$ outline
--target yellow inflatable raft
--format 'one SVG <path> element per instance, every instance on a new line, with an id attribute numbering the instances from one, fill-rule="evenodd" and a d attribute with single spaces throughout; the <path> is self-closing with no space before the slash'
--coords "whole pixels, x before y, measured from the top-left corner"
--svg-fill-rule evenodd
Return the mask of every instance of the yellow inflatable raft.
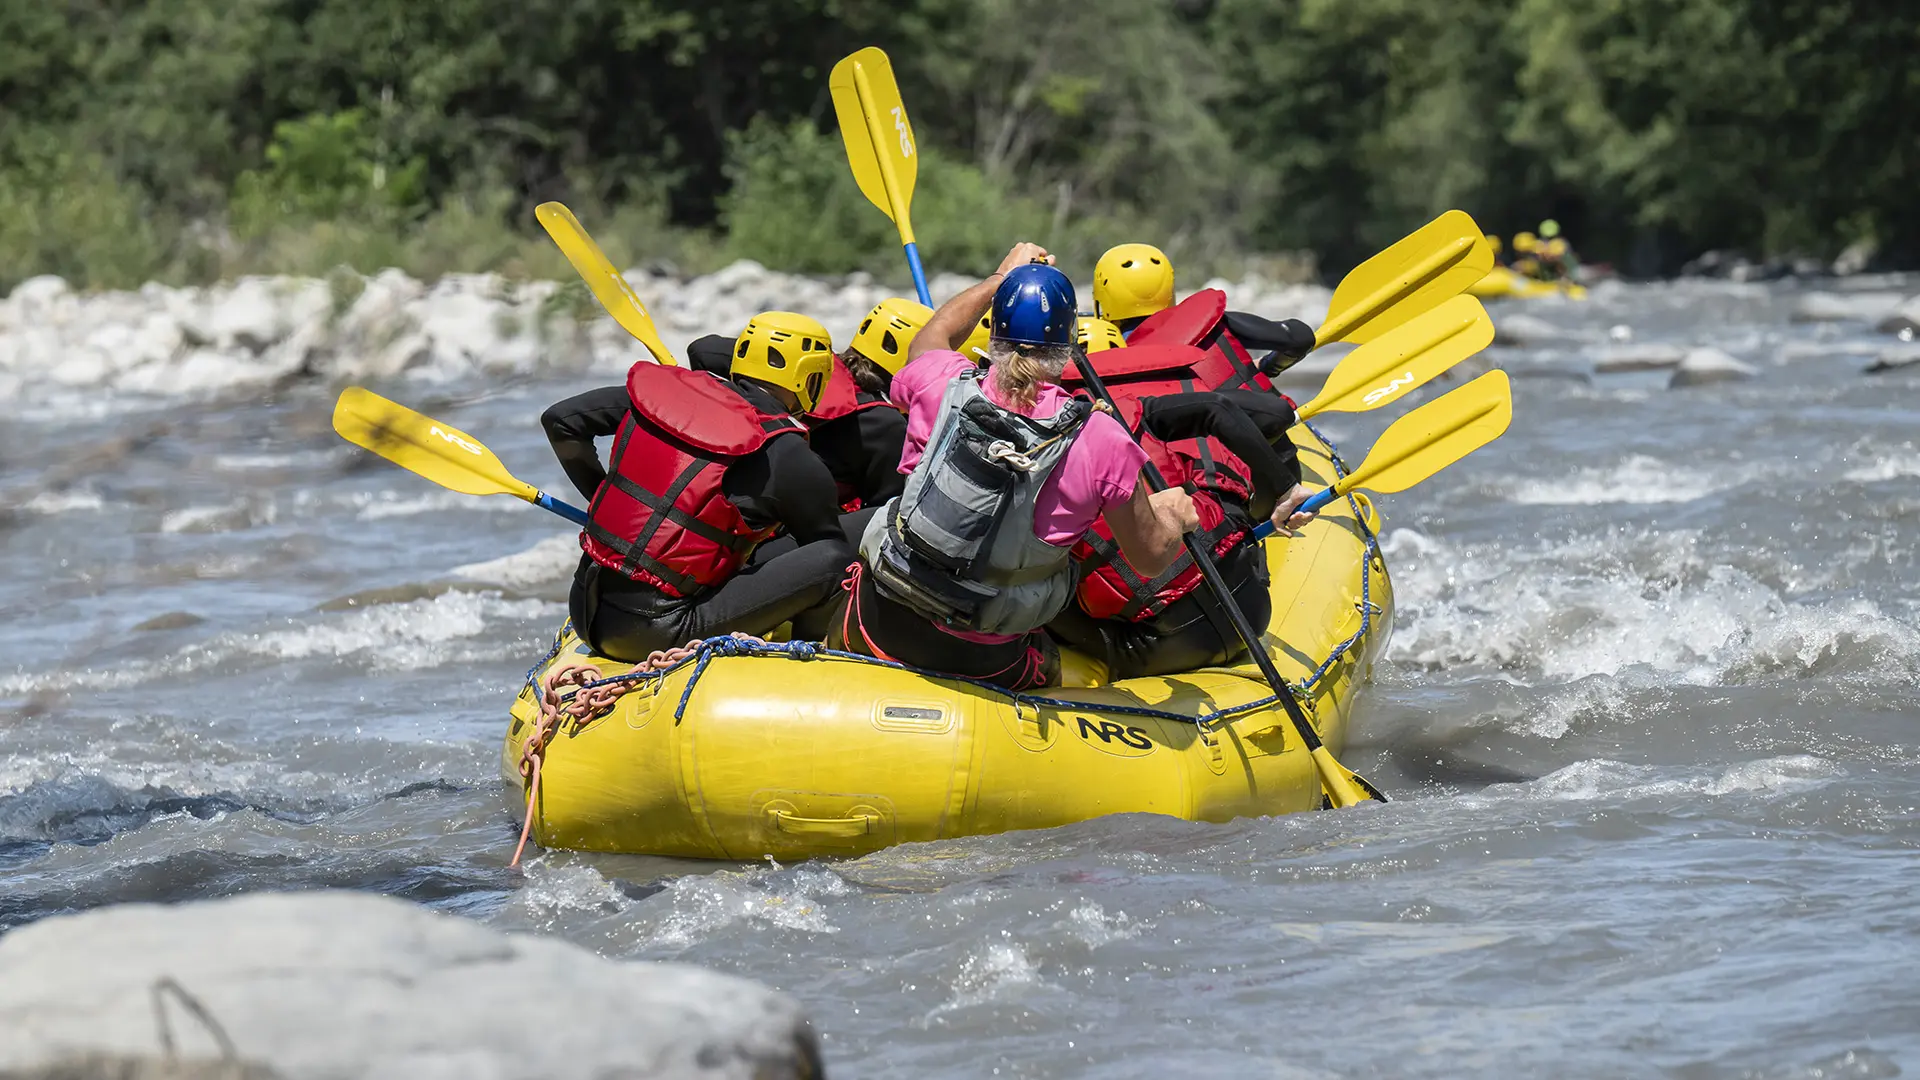
<path id="1" fill-rule="evenodd" d="M 1466 290 L 1469 294 L 1482 299 L 1503 298 L 1530 298 L 1560 294 L 1572 299 L 1584 299 L 1588 293 L 1585 287 L 1569 281 L 1543 281 L 1523 276 L 1504 266 L 1495 266 L 1488 274 Z"/>
<path id="2" fill-rule="evenodd" d="M 1109 814 L 1145 811 L 1207 822 L 1321 807 L 1321 783 L 1299 739 L 1252 664 L 1104 685 L 1100 665 L 1069 655 L 1066 686 L 1017 695 L 858 659 L 829 657 L 803 643 L 747 647 L 732 639 L 710 642 L 693 658 L 661 674 L 636 677 L 608 713 L 583 723 L 560 722 L 546 742 L 531 822 L 533 839 L 547 847 L 735 860 L 860 854 L 898 843 L 1057 826 Z M 1390 634 L 1393 593 L 1374 536 L 1380 521 L 1363 495 L 1333 504 L 1297 538 L 1267 541 L 1275 613 L 1265 643 L 1282 673 L 1298 688 L 1324 742 L 1338 755 L 1355 696 Z M 591 658 L 573 633 L 565 631 L 515 701 L 501 761 L 518 811 L 529 789 L 520 772 L 524 742 L 539 728 L 539 680 L 558 663 L 591 659 L 606 676 L 627 672 L 628 665 Z M 1336 478 L 1332 448 L 1302 426 L 1294 430 L 1310 485 Z"/>

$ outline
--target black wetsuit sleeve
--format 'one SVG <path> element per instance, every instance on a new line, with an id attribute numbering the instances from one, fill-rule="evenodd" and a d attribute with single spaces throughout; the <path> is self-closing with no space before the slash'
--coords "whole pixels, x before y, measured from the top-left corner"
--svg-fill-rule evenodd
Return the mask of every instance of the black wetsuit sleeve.
<path id="1" fill-rule="evenodd" d="M 774 438 L 761 450 L 741 459 L 727 470 L 721 488 L 751 528 L 761 528 L 782 524 L 800 545 L 826 540 L 843 540 L 833 475 L 803 438 L 785 435 Z"/>
<path id="2" fill-rule="evenodd" d="M 732 354 L 736 340 L 722 335 L 708 335 L 690 342 L 686 351 L 690 367 L 723 378 L 729 377 Z"/>
<path id="3" fill-rule="evenodd" d="M 1292 411 L 1279 396 L 1249 391 L 1225 393 L 1197 392 L 1147 398 L 1143 405 L 1142 422 L 1147 431 L 1165 441 L 1204 437 L 1213 437 L 1248 464 L 1254 489 L 1248 507 L 1256 521 L 1269 516 L 1280 495 L 1299 483 L 1301 475 L 1297 453 L 1286 431 L 1291 425 Z M 1258 409 L 1258 419 L 1248 408 Z"/>
<path id="4" fill-rule="evenodd" d="M 899 469 L 907 427 L 906 416 L 892 407 L 875 407 L 857 413 L 863 476 L 857 484 L 862 502 L 867 506 L 879 505 L 904 493 L 906 477 Z"/>
<path id="5" fill-rule="evenodd" d="M 1271 366 L 1263 363 L 1262 370 L 1271 377 L 1306 355 L 1317 343 L 1312 327 L 1297 319 L 1271 320 L 1247 313 L 1228 311 L 1225 318 L 1228 329 L 1247 346 L 1250 352 L 1269 352 L 1278 354 Z"/>
<path id="6" fill-rule="evenodd" d="M 595 448 L 594 438 L 614 435 L 630 409 L 629 395 L 623 386 L 592 390 L 557 403 L 542 413 L 541 422 L 553 450 L 569 479 L 581 494 L 591 499 L 605 479 L 606 471 Z"/>

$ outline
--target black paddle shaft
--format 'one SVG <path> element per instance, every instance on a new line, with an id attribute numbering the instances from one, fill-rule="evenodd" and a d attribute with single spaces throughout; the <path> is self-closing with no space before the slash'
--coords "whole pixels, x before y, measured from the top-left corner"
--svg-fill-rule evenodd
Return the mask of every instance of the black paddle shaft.
<path id="1" fill-rule="evenodd" d="M 1259 631 L 1253 627 L 1233 596 L 1210 553 L 1193 533 L 1183 534 L 1183 543 L 1205 581 L 1263 674 L 1271 690 L 1281 702 L 1301 739 L 1310 753 L 1322 747 L 1322 741 L 1261 643 Z M 1081 353 L 1076 362 L 1085 383 L 1114 413 L 1116 420 L 1121 414 L 1086 354 Z M 1158 492 L 1169 485 L 1150 459 L 1145 463 L 1143 471 L 1152 490 Z"/>

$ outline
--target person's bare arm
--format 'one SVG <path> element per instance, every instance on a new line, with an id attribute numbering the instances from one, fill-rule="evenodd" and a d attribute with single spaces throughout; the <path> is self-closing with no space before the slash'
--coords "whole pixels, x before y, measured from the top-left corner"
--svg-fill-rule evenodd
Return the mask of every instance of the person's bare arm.
<path id="1" fill-rule="evenodd" d="M 1150 578 L 1158 575 L 1174 563 L 1182 552 L 1182 534 L 1199 528 L 1199 518 L 1191 497 L 1183 489 L 1173 488 L 1150 494 L 1144 473 L 1136 481 L 1132 496 L 1127 503 L 1109 509 L 1104 516 L 1127 561 L 1141 574 Z"/>
<path id="2" fill-rule="evenodd" d="M 908 348 L 907 355 L 909 363 L 927 351 L 958 350 L 972 333 L 974 327 L 988 308 L 1003 276 L 1014 267 L 1038 260 L 1052 265 L 1054 258 L 1038 245 L 1023 241 L 1013 247 L 993 275 L 948 300 L 916 335 Z"/>

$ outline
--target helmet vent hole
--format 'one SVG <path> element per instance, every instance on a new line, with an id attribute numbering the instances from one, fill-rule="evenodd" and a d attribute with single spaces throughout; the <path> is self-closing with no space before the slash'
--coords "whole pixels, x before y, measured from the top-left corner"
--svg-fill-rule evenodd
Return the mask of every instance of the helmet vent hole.
<path id="1" fill-rule="evenodd" d="M 872 318 L 870 317 L 863 321 L 859 329 L 858 333 L 866 333 L 872 324 Z"/>
<path id="2" fill-rule="evenodd" d="M 1131 269 L 1135 264 L 1135 260 L 1131 259 L 1124 260 L 1121 265 L 1123 269 Z"/>
<path id="3" fill-rule="evenodd" d="M 737 344 L 736 351 L 736 358 L 743 358 L 746 356 L 750 343 L 744 336 Z"/>
<path id="4" fill-rule="evenodd" d="M 882 334 L 881 345 L 882 349 L 889 355 L 897 354 L 900 350 L 898 341 L 890 328 Z"/>
<path id="5" fill-rule="evenodd" d="M 779 349 L 769 346 L 767 353 L 767 362 L 769 367 L 778 368 L 785 368 L 787 365 L 787 361 L 784 355 Z"/>

